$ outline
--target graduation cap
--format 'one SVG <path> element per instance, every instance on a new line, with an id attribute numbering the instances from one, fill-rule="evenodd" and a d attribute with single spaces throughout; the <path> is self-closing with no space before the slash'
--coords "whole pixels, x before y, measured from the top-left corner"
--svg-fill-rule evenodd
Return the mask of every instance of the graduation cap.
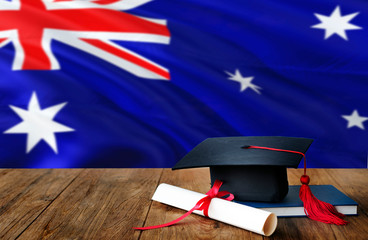
<path id="1" fill-rule="evenodd" d="M 287 152 L 269 151 L 261 149 L 253 149 L 249 146 L 261 146 L 271 148 L 286 149 L 305 153 L 311 144 L 313 140 L 305 138 L 283 137 L 274 137 L 231 137 L 209 138 L 205 140 L 198 145 L 176 164 L 173 169 L 179 169 L 201 167 L 210 167 L 211 183 L 213 184 L 216 179 L 223 181 L 222 189 L 233 193 L 236 199 L 240 201 L 253 201 L 276 202 L 281 201 L 288 193 L 287 167 L 292 167 L 297 168 L 303 155 Z"/>
<path id="2" fill-rule="evenodd" d="M 234 194 L 236 200 L 241 201 L 252 201 L 275 202 L 281 201 L 288 193 L 287 167 L 292 167 L 297 168 L 302 158 L 304 157 L 304 174 L 301 178 L 302 185 L 300 189 L 300 197 L 303 202 L 304 208 L 307 215 L 311 219 L 327 223 L 333 223 L 339 225 L 345 225 L 347 222 L 341 219 L 345 216 L 341 214 L 330 204 L 320 201 L 312 194 L 308 185 L 310 180 L 306 173 L 306 168 L 305 153 L 313 141 L 313 139 L 303 138 L 272 136 L 266 137 L 229 137 L 209 138 L 205 140 L 198 145 L 178 162 L 173 168 L 173 170 L 180 169 L 202 167 L 210 167 L 211 183 L 212 186 L 217 179 L 223 182 L 221 189 Z"/>

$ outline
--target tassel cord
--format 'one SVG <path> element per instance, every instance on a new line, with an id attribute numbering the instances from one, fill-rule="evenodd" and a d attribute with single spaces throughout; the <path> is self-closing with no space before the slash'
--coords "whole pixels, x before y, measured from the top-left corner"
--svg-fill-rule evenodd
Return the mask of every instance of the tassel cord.
<path id="1" fill-rule="evenodd" d="M 310 219 L 330 224 L 345 225 L 349 222 L 342 219 L 346 216 L 338 212 L 334 206 L 328 203 L 319 200 L 313 195 L 309 186 L 310 179 L 308 175 L 306 175 L 306 158 L 304 153 L 297 151 L 281 149 L 265 147 L 255 146 L 247 146 L 246 149 L 260 149 L 293 153 L 302 155 L 304 159 L 304 173 L 301 177 L 300 180 L 302 184 L 300 188 L 299 196 L 303 204 L 305 213 Z"/>

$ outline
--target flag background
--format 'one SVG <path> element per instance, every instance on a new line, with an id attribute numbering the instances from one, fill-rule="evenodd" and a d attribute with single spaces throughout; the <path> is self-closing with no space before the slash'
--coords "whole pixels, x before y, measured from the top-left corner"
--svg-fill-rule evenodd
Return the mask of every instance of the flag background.
<path id="1" fill-rule="evenodd" d="M 26 155 L 26 134 L 0 134 L 0 167 L 171 167 L 186 153 L 207 137 L 234 136 L 284 136 L 307 137 L 316 139 L 307 153 L 307 167 L 350 168 L 367 168 L 367 130 L 356 127 L 347 128 L 347 122 L 341 115 L 350 115 L 356 108 L 361 116 L 368 116 L 367 102 L 368 50 L 368 1 L 310 1 L 306 2 L 284 1 L 177 1 L 160 0 L 151 2 L 126 12 L 142 16 L 167 20 L 167 25 L 172 37 L 169 45 L 142 42 L 114 41 L 120 45 L 126 47 L 169 69 L 171 77 L 169 81 L 139 78 L 101 59 L 57 41 L 52 42 L 52 49 L 62 69 L 49 71 L 31 70 L 11 71 L 15 48 L 10 43 L 0 49 L 0 90 L 0 125 L 2 133 L 22 120 L 8 107 L 12 105 L 26 109 L 32 92 L 36 92 L 42 109 L 63 102 L 69 102 L 56 116 L 54 120 L 74 129 L 74 132 L 55 133 L 58 149 L 57 155 L 43 140 Z M 361 12 L 350 22 L 364 29 L 347 31 L 348 41 L 336 35 L 324 40 L 324 30 L 310 28 L 319 22 L 314 13 L 328 16 L 338 4 L 343 15 Z M 241 93 L 239 83 L 229 80 L 227 72 L 234 73 L 237 68 L 245 76 L 254 76 L 253 83 L 262 88 L 259 94 L 249 88 Z"/>

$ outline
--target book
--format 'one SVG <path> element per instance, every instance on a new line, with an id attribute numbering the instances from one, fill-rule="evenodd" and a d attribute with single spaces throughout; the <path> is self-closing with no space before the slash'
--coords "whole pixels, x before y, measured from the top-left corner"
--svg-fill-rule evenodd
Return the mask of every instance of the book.
<path id="1" fill-rule="evenodd" d="M 299 192 L 300 186 L 289 186 L 289 191 L 286 197 L 280 202 L 275 203 L 259 202 L 251 202 L 235 201 L 235 202 L 257 208 L 261 209 L 275 213 L 279 217 L 299 217 L 306 216 L 304 211 L 303 204 L 299 197 Z M 348 215 L 357 215 L 357 208 L 358 204 L 353 200 L 343 193 L 331 185 L 311 185 L 310 187 L 313 194 L 320 200 L 331 204 L 335 206 L 336 210 L 343 214 Z"/>

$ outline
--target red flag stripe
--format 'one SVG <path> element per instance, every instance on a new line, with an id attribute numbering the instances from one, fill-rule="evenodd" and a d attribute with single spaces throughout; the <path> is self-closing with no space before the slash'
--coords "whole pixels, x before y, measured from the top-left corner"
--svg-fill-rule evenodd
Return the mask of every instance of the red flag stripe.
<path id="1" fill-rule="evenodd" d="M 170 73 L 148 62 L 143 59 L 137 57 L 121 49 L 118 49 L 102 41 L 93 39 L 80 39 L 94 46 L 112 54 L 126 60 L 135 64 L 150 71 L 155 73 L 160 76 L 164 77 L 166 79 L 170 79 Z"/>

